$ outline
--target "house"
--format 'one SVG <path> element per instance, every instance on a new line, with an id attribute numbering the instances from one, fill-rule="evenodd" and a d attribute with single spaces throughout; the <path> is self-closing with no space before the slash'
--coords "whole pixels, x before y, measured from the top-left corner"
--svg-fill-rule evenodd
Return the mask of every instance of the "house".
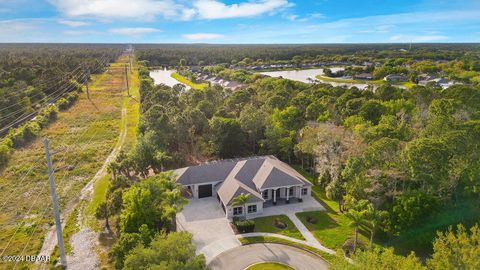
<path id="1" fill-rule="evenodd" d="M 445 89 L 455 84 L 454 82 L 444 78 L 426 78 L 424 79 L 419 81 L 418 84 L 424 86 L 432 82 Z"/>
<path id="2" fill-rule="evenodd" d="M 311 183 L 306 180 L 301 174 L 285 163 L 272 156 L 253 157 L 218 161 L 183 168 L 175 170 L 174 175 L 176 178 L 176 182 L 180 184 L 192 194 L 194 199 L 209 197 L 216 197 L 225 213 L 226 217 L 230 219 L 237 216 L 249 218 L 262 213 L 264 207 L 272 206 L 283 203 L 289 203 L 293 200 L 301 202 L 303 197 L 311 196 Z M 243 193 L 249 195 L 249 201 L 244 205 L 231 205 L 234 198 Z"/>
<path id="3" fill-rule="evenodd" d="M 394 82 L 407 81 L 407 77 L 405 75 L 401 74 L 400 75 L 390 74 L 391 75 L 387 75 L 384 79 L 385 81 Z"/>
<path id="4" fill-rule="evenodd" d="M 354 79 L 363 80 L 373 80 L 373 75 L 369 73 L 361 73 L 363 74 L 358 74 L 353 77 Z"/>

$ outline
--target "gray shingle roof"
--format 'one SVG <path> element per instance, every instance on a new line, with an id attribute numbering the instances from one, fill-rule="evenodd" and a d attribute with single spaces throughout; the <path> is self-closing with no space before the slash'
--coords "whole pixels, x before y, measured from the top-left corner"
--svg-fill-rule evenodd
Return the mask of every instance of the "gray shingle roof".
<path id="1" fill-rule="evenodd" d="M 250 194 L 250 202 L 254 202 L 263 201 L 260 191 L 264 189 L 289 186 L 309 186 L 311 185 L 304 177 L 291 167 L 273 156 L 254 157 L 219 161 L 179 169 L 175 171 L 177 182 L 184 185 L 199 184 L 211 182 L 223 182 L 217 189 L 217 193 L 223 202 L 228 205 L 232 199 L 242 193 Z"/>

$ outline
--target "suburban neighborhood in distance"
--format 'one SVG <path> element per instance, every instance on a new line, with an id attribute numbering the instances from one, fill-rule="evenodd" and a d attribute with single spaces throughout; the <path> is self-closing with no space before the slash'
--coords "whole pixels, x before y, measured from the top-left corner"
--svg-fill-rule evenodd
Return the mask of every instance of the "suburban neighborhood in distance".
<path id="1" fill-rule="evenodd" d="M 479 270 L 480 262 L 480 2 L 475 0 L 453 1 L 423 0 L 390 1 L 222 0 L 40 0 L 0 1 L 0 216 L 0 269 L 148 270 Z"/>

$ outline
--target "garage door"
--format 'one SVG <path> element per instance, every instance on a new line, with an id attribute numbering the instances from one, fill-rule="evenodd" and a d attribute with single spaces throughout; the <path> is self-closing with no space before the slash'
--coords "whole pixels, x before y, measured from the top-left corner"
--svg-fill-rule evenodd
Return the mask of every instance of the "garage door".
<path id="1" fill-rule="evenodd" d="M 199 198 L 210 197 L 212 196 L 212 184 L 207 184 L 209 185 L 199 185 L 198 191 L 199 193 Z"/>

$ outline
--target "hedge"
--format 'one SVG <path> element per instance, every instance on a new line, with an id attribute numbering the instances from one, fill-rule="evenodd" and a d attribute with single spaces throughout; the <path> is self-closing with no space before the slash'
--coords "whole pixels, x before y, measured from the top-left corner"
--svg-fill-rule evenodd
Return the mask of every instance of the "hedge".
<path id="1" fill-rule="evenodd" d="M 246 233 L 253 232 L 255 227 L 255 221 L 253 220 L 240 220 L 235 218 L 233 221 L 234 224 L 238 232 L 242 233 Z"/>

